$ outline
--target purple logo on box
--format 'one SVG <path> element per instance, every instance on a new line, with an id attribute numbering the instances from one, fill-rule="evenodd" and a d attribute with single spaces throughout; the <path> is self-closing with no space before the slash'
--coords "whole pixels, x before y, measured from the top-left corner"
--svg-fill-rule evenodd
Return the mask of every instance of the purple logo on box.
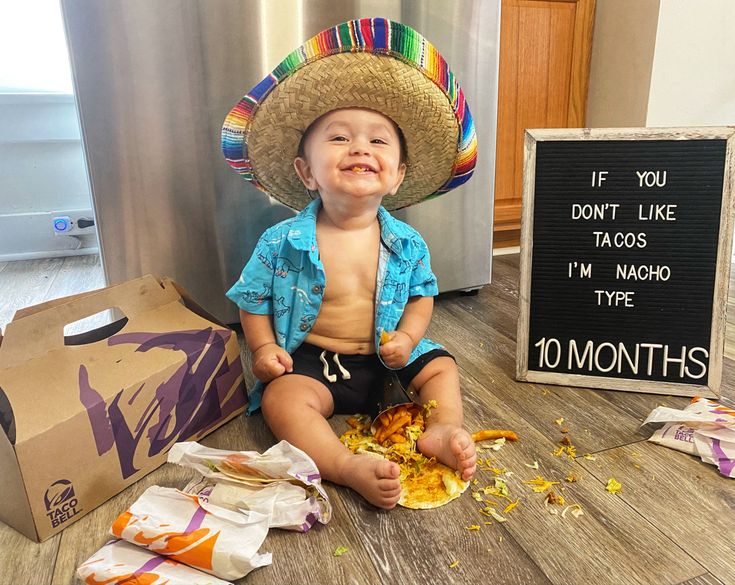
<path id="1" fill-rule="evenodd" d="M 122 477 L 127 478 L 140 470 L 133 461 L 144 437 L 143 446 L 148 445 L 146 458 L 152 457 L 166 450 L 179 439 L 184 440 L 207 431 L 245 405 L 245 386 L 241 378 L 242 370 L 239 354 L 231 363 L 226 360 L 226 344 L 232 334 L 231 330 L 218 330 L 208 328 L 204 330 L 184 331 L 168 333 L 124 333 L 108 338 L 108 345 L 137 344 L 136 351 L 143 352 L 158 348 L 181 351 L 187 360 L 170 377 L 151 392 L 141 392 L 146 386 L 146 382 L 125 395 L 124 388 L 107 402 L 92 386 L 86 366 L 81 365 L 79 372 L 80 400 L 86 409 L 93 433 L 98 454 L 102 455 L 115 447 L 118 455 Z M 125 406 L 135 404 L 136 400 L 147 400 L 138 420 L 128 420 L 125 415 Z"/>
<path id="2" fill-rule="evenodd" d="M 54 528 L 64 523 L 82 511 L 82 507 L 79 507 L 72 482 L 66 479 L 60 479 L 51 484 L 44 494 L 44 502 L 47 512 L 46 514 Z"/>

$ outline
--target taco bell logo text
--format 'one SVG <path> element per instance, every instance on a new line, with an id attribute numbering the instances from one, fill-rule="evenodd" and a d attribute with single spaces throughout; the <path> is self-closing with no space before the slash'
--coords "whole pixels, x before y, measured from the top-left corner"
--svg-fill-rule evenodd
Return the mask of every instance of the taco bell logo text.
<path id="1" fill-rule="evenodd" d="M 77 500 L 72 482 L 66 479 L 60 479 L 49 486 L 44 495 L 44 503 L 47 511 L 46 514 L 50 521 L 53 528 L 57 527 L 71 519 L 82 511 Z"/>

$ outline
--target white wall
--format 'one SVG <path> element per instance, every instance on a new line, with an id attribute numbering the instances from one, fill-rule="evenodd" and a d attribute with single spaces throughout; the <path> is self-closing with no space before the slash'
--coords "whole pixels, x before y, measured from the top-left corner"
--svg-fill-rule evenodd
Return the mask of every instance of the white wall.
<path id="1" fill-rule="evenodd" d="M 731 0 L 662 0 L 655 46 L 647 119 L 647 126 L 735 125 L 735 2 Z"/>
<path id="2" fill-rule="evenodd" d="M 589 127 L 735 125 L 735 0 L 597 0 L 590 73 L 587 116 Z"/>

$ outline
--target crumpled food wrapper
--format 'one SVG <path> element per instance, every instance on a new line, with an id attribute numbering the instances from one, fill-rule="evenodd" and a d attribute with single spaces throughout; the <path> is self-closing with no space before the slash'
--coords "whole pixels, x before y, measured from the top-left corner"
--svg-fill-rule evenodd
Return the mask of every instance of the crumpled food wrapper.
<path id="1" fill-rule="evenodd" d="M 667 423 L 655 432 L 648 440 L 680 451 L 699 456 L 705 462 L 717 466 L 721 474 L 727 477 L 735 478 L 735 411 L 714 401 L 699 397 L 694 397 L 689 405 L 683 411 L 662 406 L 654 409 L 644 421 L 643 425 L 650 423 Z"/>
<path id="2" fill-rule="evenodd" d="M 91 585 L 105 584 L 110 585 L 129 585 L 133 584 L 148 585 L 233 585 L 231 583 L 155 554 L 126 542 L 118 540 L 109 542 L 86 561 L 77 570 L 77 576 L 83 581 Z"/>
<path id="3" fill-rule="evenodd" d="M 146 490 L 132 506 L 118 517 L 111 527 L 111 533 L 118 538 L 147 549 L 157 554 L 224 579 L 240 579 L 255 568 L 272 563 L 271 554 L 258 552 L 267 534 L 268 528 L 268 516 L 255 512 L 235 512 L 202 501 L 196 496 L 171 488 L 152 486 Z"/>
<path id="4" fill-rule="evenodd" d="M 203 477 L 190 483 L 183 491 L 200 496 L 200 501 L 232 510 L 256 512 L 265 515 L 269 526 L 304 532 L 308 531 L 317 521 L 326 524 L 331 518 L 332 508 L 321 482 L 321 476 L 314 462 L 309 456 L 286 441 L 281 441 L 262 454 L 251 451 L 230 451 L 208 448 L 194 442 L 176 443 L 169 452 L 168 461 L 198 471 Z"/>

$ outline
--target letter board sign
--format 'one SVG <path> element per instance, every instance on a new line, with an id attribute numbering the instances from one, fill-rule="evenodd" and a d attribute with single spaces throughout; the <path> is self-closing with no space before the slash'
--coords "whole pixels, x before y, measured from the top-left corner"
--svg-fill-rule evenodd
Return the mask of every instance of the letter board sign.
<path id="1" fill-rule="evenodd" d="M 517 366 L 518 380 L 664 394 L 720 396 L 726 308 L 734 216 L 732 199 L 735 133 L 734 128 L 700 128 L 640 129 L 551 129 L 526 131 L 525 148 Z"/>

